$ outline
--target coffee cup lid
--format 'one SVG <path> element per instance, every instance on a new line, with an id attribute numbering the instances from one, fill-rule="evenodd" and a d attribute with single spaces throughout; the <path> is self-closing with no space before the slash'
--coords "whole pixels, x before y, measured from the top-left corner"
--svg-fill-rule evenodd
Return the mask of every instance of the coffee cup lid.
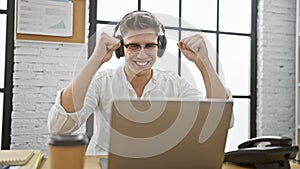
<path id="1" fill-rule="evenodd" d="M 71 135 L 66 134 L 63 134 L 59 135 L 55 135 L 51 136 L 49 143 L 49 145 L 56 146 L 71 146 L 86 145 L 88 143 L 88 139 L 85 135 L 81 134 Z"/>

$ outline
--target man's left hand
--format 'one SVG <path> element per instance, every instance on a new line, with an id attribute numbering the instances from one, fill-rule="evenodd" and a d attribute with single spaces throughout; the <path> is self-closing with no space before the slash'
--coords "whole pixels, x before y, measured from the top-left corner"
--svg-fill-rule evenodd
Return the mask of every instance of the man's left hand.
<path id="1" fill-rule="evenodd" d="M 199 34 L 195 34 L 195 35 L 188 37 L 185 38 L 179 41 L 177 44 L 182 53 L 184 54 L 187 59 L 196 63 L 197 59 L 198 60 L 203 64 L 207 61 L 209 61 L 208 54 L 208 53 L 205 42 L 204 37 L 203 37 Z"/>

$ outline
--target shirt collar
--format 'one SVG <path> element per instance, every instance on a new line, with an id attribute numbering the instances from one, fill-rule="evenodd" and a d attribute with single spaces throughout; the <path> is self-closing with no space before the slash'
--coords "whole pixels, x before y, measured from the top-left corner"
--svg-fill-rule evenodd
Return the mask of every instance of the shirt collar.
<path id="1" fill-rule="evenodd" d="M 148 91 L 153 89 L 155 86 L 158 80 L 158 72 L 157 68 L 152 68 L 153 73 L 152 76 L 151 80 L 146 84 L 143 94 L 144 96 L 144 93 Z M 125 72 L 125 65 L 120 65 L 122 66 L 119 66 L 117 70 L 121 75 L 121 77 L 123 81 L 127 87 L 128 89 L 133 90 L 134 90 L 131 85 L 129 81 L 127 79 Z"/>
<path id="2" fill-rule="evenodd" d="M 127 87 L 129 89 L 133 90 L 132 86 L 131 85 L 127 79 L 125 72 L 124 68 L 125 70 L 125 65 L 123 64 L 124 65 L 120 65 L 117 70 L 118 74 L 122 75 L 121 76 L 121 78 L 123 82 Z"/>
<path id="3" fill-rule="evenodd" d="M 151 81 L 154 83 L 157 83 L 158 79 L 158 73 L 157 68 L 152 68 L 152 70 L 153 72 Z"/>

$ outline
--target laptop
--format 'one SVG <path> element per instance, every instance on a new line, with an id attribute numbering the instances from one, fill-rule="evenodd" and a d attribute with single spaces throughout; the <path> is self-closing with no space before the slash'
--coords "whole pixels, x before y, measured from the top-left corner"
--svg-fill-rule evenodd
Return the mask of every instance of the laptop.
<path id="1" fill-rule="evenodd" d="M 233 102 L 219 99 L 189 100 L 169 99 L 171 100 L 123 100 L 121 99 L 113 101 L 112 107 L 110 136 L 109 155 L 107 159 L 100 159 L 102 168 L 103 169 L 181 169 L 185 168 L 192 169 L 221 169 L 223 163 L 226 140 L 231 118 Z"/>

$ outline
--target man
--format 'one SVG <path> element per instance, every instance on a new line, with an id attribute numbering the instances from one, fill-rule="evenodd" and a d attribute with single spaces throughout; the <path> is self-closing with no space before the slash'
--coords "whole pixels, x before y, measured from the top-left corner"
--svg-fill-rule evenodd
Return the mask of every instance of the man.
<path id="1" fill-rule="evenodd" d="M 153 66 L 158 56 L 162 55 L 161 49 L 164 52 L 166 40 L 164 35 L 159 35 L 163 28 L 162 24 L 150 13 L 145 11 L 136 11 L 126 15 L 119 23 L 116 28 L 120 28 L 121 36 L 110 36 L 102 32 L 99 42 L 92 55 L 84 67 L 72 82 L 64 89 L 59 91 L 55 103 L 49 112 L 48 127 L 52 134 L 70 133 L 78 129 L 86 120 L 90 114 L 94 113 L 96 131 L 91 139 L 87 150 L 87 154 L 99 154 L 108 150 L 109 129 L 108 125 L 110 117 L 111 103 L 115 97 L 138 98 L 164 98 L 168 97 L 183 98 L 204 98 L 203 94 L 175 73 L 154 68 Z M 209 59 L 204 39 L 201 35 L 197 34 L 183 39 L 178 42 L 179 48 L 186 58 L 195 63 L 203 77 L 207 95 L 206 98 L 211 98 L 228 99 L 229 95 L 217 75 Z M 126 63 L 115 70 L 97 71 L 103 64 L 111 59 L 112 55 L 115 50 L 118 56 L 124 55 Z"/>

